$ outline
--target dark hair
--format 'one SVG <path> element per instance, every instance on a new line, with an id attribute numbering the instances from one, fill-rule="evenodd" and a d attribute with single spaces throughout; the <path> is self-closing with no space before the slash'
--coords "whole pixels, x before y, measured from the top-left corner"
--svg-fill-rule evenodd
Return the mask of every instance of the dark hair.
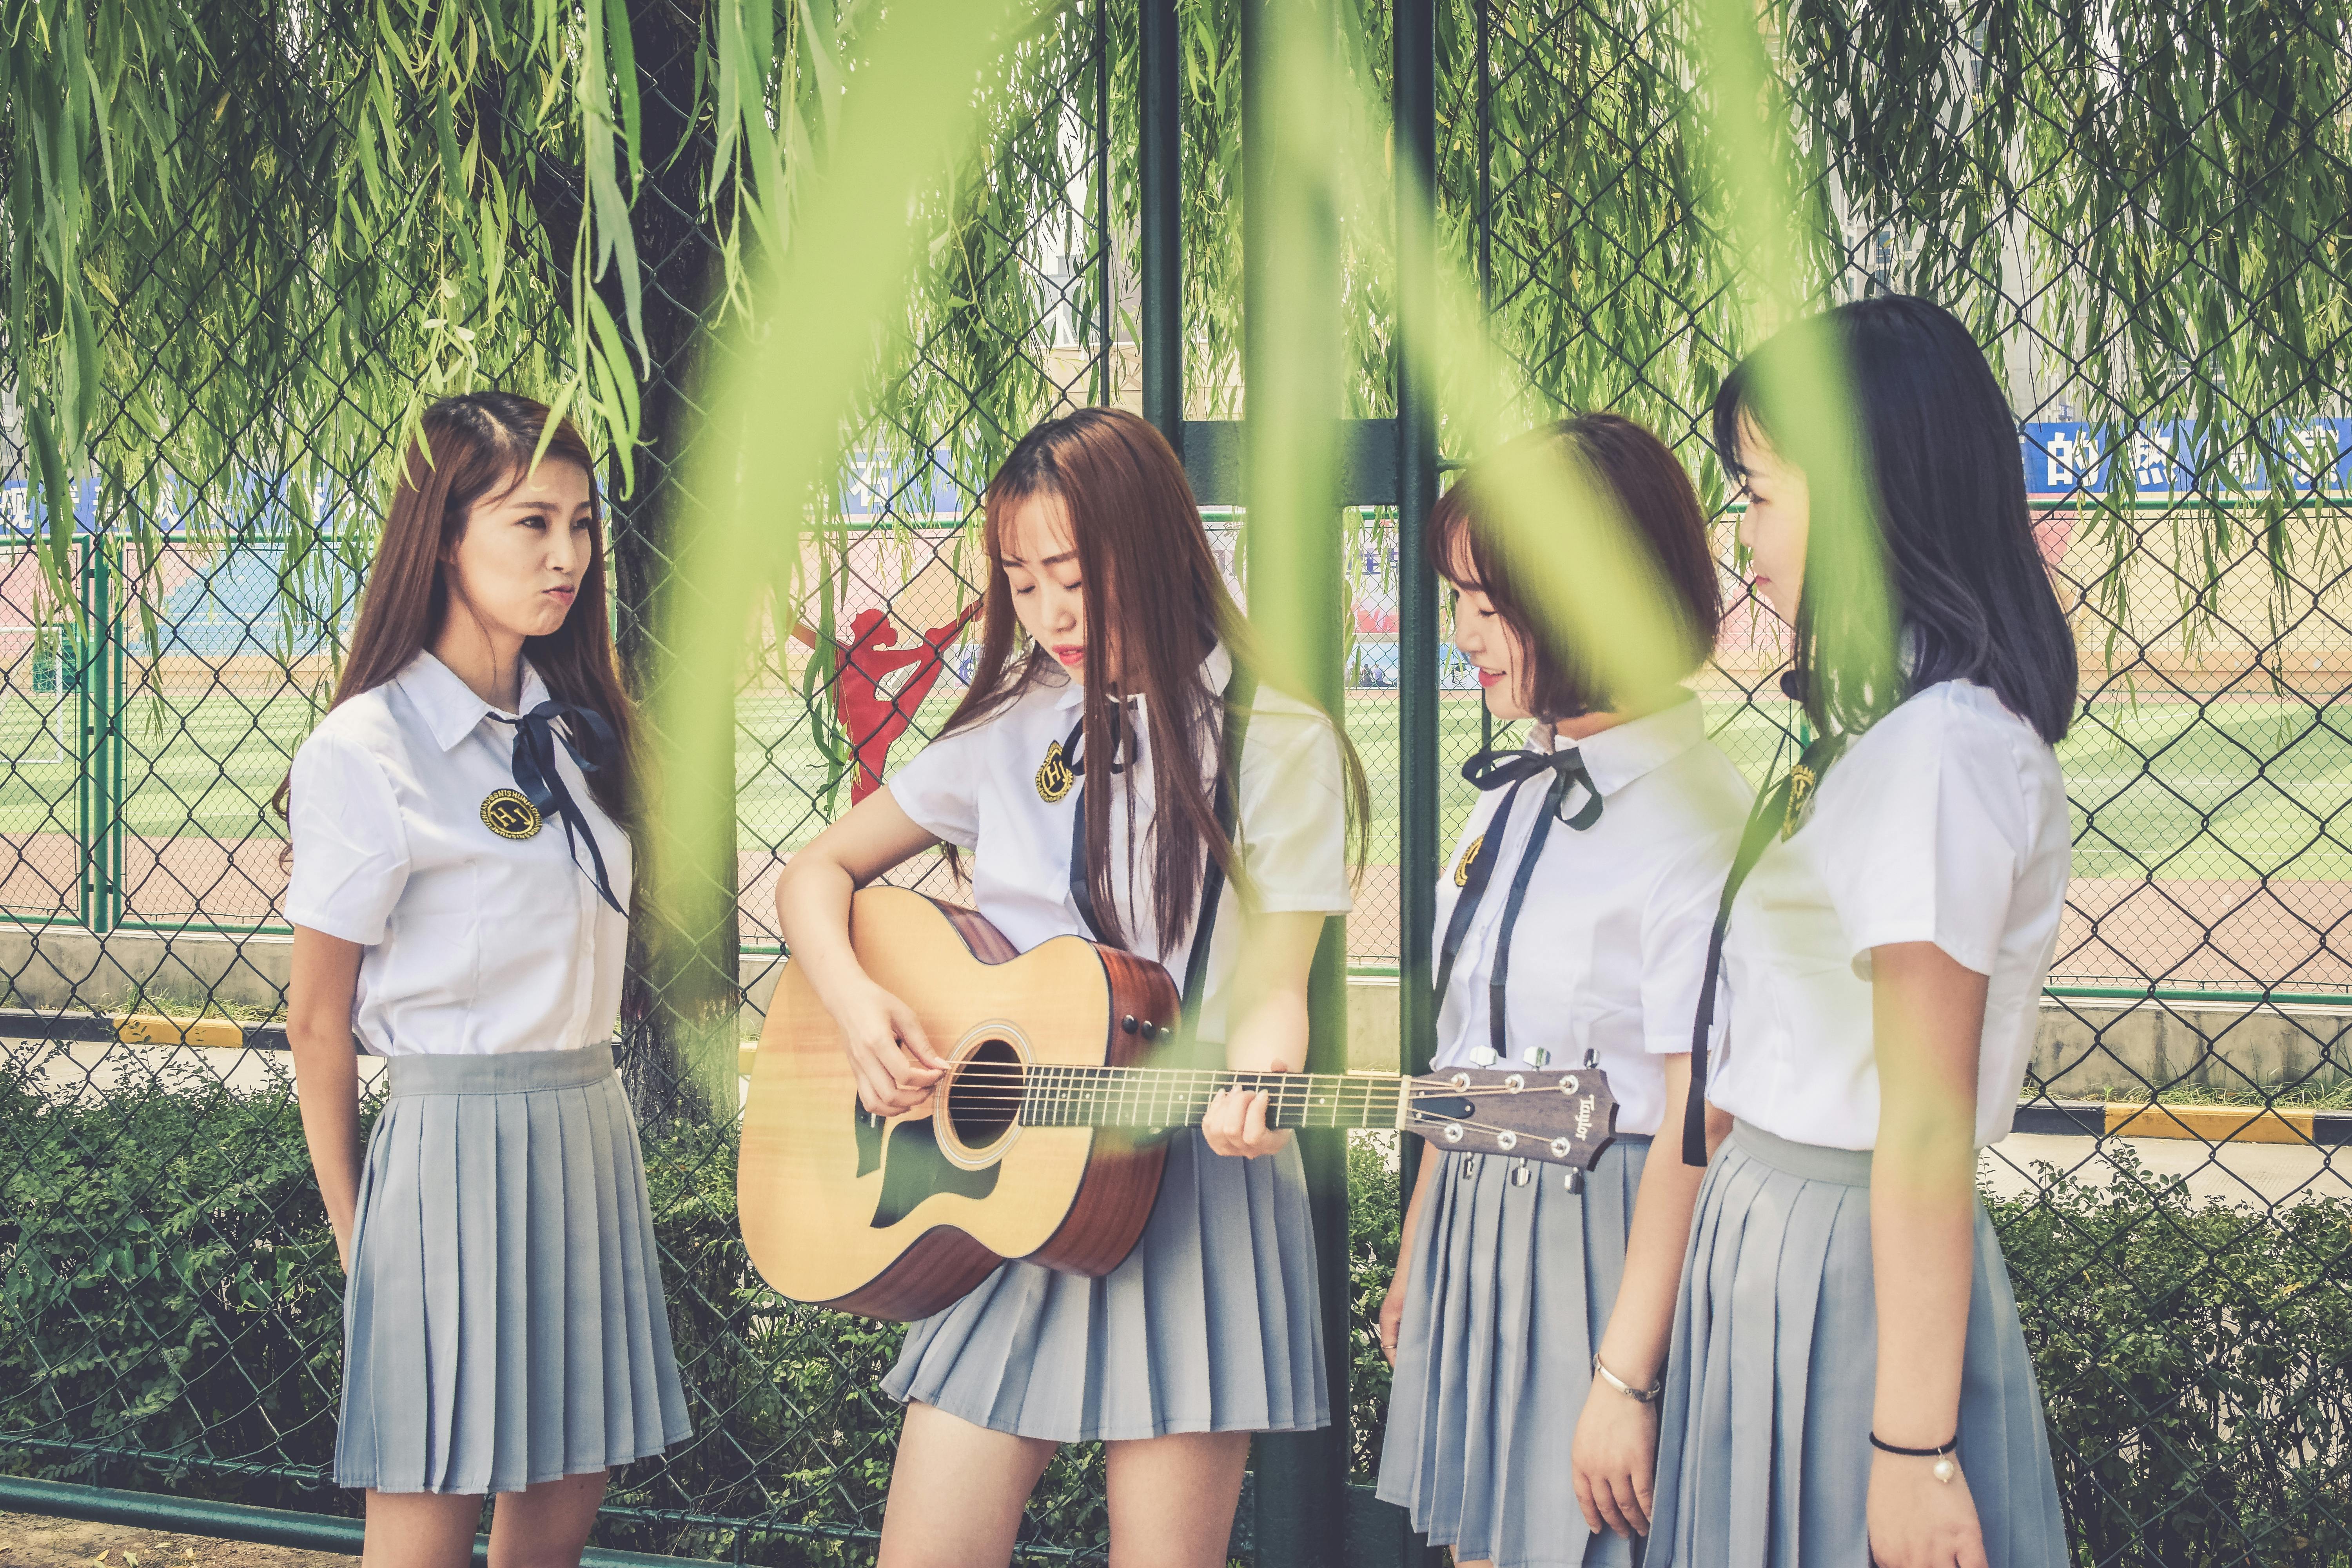
<path id="1" fill-rule="evenodd" d="M 526 639 L 523 652 L 553 697 L 604 715 L 618 740 L 617 755 L 603 759 L 586 782 L 601 808 L 625 829 L 634 825 L 635 714 L 619 675 L 608 616 L 605 549 L 593 456 L 576 427 L 565 418 L 548 434 L 549 406 L 518 395 L 486 390 L 438 401 L 426 408 L 404 459 L 331 709 L 393 679 L 439 634 L 448 611 L 449 593 L 444 562 L 463 536 L 472 507 L 486 498 L 504 494 L 525 478 L 542 436 L 549 441 L 540 461 L 575 464 L 589 477 L 592 553 L 569 613 L 556 632 Z M 284 817 L 290 799 L 290 773 L 277 790 L 273 804 Z"/>
<path id="2" fill-rule="evenodd" d="M 1984 353 L 1957 318 L 1920 297 L 1885 296 L 1843 305 L 1783 331 L 1732 370 L 1713 404 L 1713 442 L 1727 472 L 1738 479 L 1743 421 L 1797 468 L 1809 468 L 1805 423 L 1778 406 L 1770 384 L 1806 350 L 1824 350 L 1842 358 L 1851 393 L 1870 517 L 1884 548 L 1890 617 L 1910 665 L 1892 684 L 1868 679 L 1851 594 L 1837 585 L 1820 516 L 1809 532 L 1805 584 L 1794 628 L 1792 687 L 1818 731 L 1857 733 L 1912 692 L 1950 679 L 1983 684 L 2053 744 L 2066 733 L 2077 701 L 2077 651 L 2031 525 L 2015 422 Z"/>
<path id="3" fill-rule="evenodd" d="M 1643 426 L 1617 414 L 1590 413 L 1539 427 L 1515 439 L 1491 458 L 1467 469 L 1434 505 L 1423 536 L 1428 559 L 1438 576 L 1456 583 L 1465 548 L 1471 574 L 1513 634 L 1529 663 L 1530 709 L 1536 719 L 1551 721 L 1618 707 L 1626 695 L 1605 690 L 1599 678 L 1527 603 L 1518 582 L 1528 550 L 1537 544 L 1496 523 L 1486 494 L 1492 464 L 1538 444 L 1557 444 L 1561 453 L 1609 489 L 1662 580 L 1685 655 L 1681 674 L 1696 671 L 1711 653 L 1723 612 L 1720 575 L 1707 542 L 1706 521 L 1688 475 L 1668 447 Z"/>
<path id="4" fill-rule="evenodd" d="M 1122 409 L 1091 407 L 1036 426 L 1013 450 L 984 492 L 984 544 L 989 564 L 981 645 L 967 693 L 942 732 L 975 725 L 1011 703 L 1057 663 L 1043 648 L 1032 648 L 1009 670 L 1017 626 L 1003 558 L 1006 529 L 1016 507 L 1035 497 L 1054 497 L 1066 507 L 1083 584 L 1087 649 L 1118 648 L 1120 695 L 1142 697 L 1150 758 L 1199 757 L 1213 741 L 1223 693 L 1210 689 L 1200 671 L 1213 642 L 1221 642 L 1239 665 L 1255 665 L 1246 627 L 1222 575 L 1180 460 L 1155 427 Z M 1174 948 L 1195 916 L 1205 862 L 1212 858 L 1240 885 L 1234 847 L 1217 824 L 1210 785 L 1202 770 L 1153 763 L 1152 918 L 1161 952 Z M 1111 889 L 1108 826 L 1113 796 L 1124 798 L 1134 854 L 1134 797 L 1128 790 L 1086 789 L 1087 877 L 1101 936 L 1112 945 L 1125 945 Z M 1099 656 L 1083 665 L 1082 756 L 1107 759 L 1112 751 L 1111 708 Z M 1351 816 L 1360 826 L 1368 816 L 1368 793 L 1360 765 L 1341 735 Z"/>

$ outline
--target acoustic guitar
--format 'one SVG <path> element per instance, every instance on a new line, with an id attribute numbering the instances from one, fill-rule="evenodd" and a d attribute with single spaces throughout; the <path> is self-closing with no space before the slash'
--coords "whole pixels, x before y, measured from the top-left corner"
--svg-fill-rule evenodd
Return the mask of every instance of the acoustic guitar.
<path id="1" fill-rule="evenodd" d="M 888 1320 L 911 1321 L 945 1309 L 1010 1258 L 1091 1277 L 1115 1269 L 1139 1239 L 1155 1201 L 1169 1130 L 1199 1124 L 1214 1093 L 1236 1084 L 1271 1091 L 1268 1124 L 1286 1128 L 1381 1128 L 1418 1134 L 1443 1148 L 1498 1153 L 1588 1170 L 1613 1137 L 1617 1108 L 1600 1070 L 1461 1069 L 1436 1075 L 1260 1074 L 1148 1066 L 1156 1045 L 1173 1037 L 1180 994 L 1158 963 L 1074 936 L 1055 937 L 1022 954 L 981 916 L 905 889 L 873 887 L 854 895 L 849 935 L 861 964 L 877 984 L 906 1001 L 950 1070 L 917 1113 L 882 1118 L 865 1111 L 833 1021 L 795 964 L 784 967 L 754 1059 L 739 1153 L 739 1217 L 751 1258 L 773 1289 L 790 1298 Z"/>

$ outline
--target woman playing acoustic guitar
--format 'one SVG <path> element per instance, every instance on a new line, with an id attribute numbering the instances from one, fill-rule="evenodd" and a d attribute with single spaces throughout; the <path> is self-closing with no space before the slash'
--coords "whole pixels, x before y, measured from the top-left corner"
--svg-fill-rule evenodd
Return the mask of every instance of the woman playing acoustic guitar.
<path id="1" fill-rule="evenodd" d="M 920 1108 L 947 1067 L 909 1006 L 864 973 L 848 941 L 853 890 L 935 845 L 974 853 L 971 885 L 978 910 L 1020 950 L 1073 932 L 1155 959 L 1202 998 L 1175 1049 L 1206 1048 L 1212 1067 L 1297 1071 L 1307 1054 L 1307 974 L 1326 917 L 1350 908 L 1346 824 L 1361 814 L 1361 778 L 1328 714 L 1294 696 L 1253 685 L 1243 630 L 1176 456 L 1152 427 L 1125 412 L 1092 408 L 1038 426 L 1017 446 L 985 494 L 986 594 L 982 641 L 969 692 L 937 740 L 792 859 L 778 887 L 779 915 L 793 958 L 836 1023 L 868 1111 L 897 1116 Z M 908 1405 L 882 1530 L 884 1568 L 1009 1562 L 1025 1500 L 1059 1443 L 1105 1442 L 1113 1552 L 1122 1563 L 1222 1564 L 1252 1432 L 1309 1429 L 1328 1423 L 1309 1215 L 1299 1160 L 1286 1131 L 1269 1131 L 1264 1092 L 1223 1095 L 1200 1130 L 1174 1134 L 1152 1217 L 1127 1261 L 1099 1279 L 1007 1262 L 954 1306 L 913 1326 L 885 1388 Z M 1223 766 L 1229 714 L 1246 722 L 1237 768 Z M 1212 932 L 1197 965 L 1192 952 L 1205 914 Z"/>

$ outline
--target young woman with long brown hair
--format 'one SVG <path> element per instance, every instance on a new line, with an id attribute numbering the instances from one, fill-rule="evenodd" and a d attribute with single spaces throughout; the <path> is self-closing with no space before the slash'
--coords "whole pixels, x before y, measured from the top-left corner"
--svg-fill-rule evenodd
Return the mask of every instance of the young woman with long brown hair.
<path id="1" fill-rule="evenodd" d="M 335 702 L 299 752 L 278 803 L 289 818 L 292 868 L 284 910 L 295 931 L 288 1025 L 306 1135 L 348 1279 L 337 1483 L 367 1489 L 365 1561 L 373 1568 L 466 1563 L 485 1494 L 496 1494 L 493 1563 L 577 1563 L 612 1468 L 657 1452 L 689 1431 L 667 1326 L 638 1138 L 612 1060 L 631 887 L 632 718 L 610 640 L 601 522 L 589 449 L 565 421 L 533 464 L 550 410 L 521 396 L 482 392 L 434 404 L 407 450 Z M 387 1057 L 388 1096 L 363 1150 L 359 1134 L 356 1054 Z"/>
<path id="2" fill-rule="evenodd" d="M 945 1066 L 908 1007 L 863 972 L 847 940 L 851 893 L 891 868 L 937 845 L 972 851 L 977 909 L 1022 950 L 1069 932 L 1129 948 L 1183 976 L 1208 919 L 1202 1003 L 1187 1031 L 1212 1067 L 1293 1071 L 1305 1065 L 1307 972 L 1325 918 L 1350 908 L 1346 823 L 1360 812 L 1361 779 L 1328 714 L 1251 678 L 1246 639 L 1175 454 L 1151 426 L 1118 410 L 1089 409 L 1037 426 L 1013 450 L 985 494 L 988 575 L 983 637 L 969 693 L 935 742 L 792 859 L 778 889 L 780 919 L 793 954 L 837 1022 L 869 1111 L 899 1114 L 920 1106 Z M 884 1568 L 1008 1562 L 1026 1498 L 1060 1442 L 1106 1443 L 1113 1558 L 1122 1563 L 1222 1564 L 1252 1432 L 1319 1427 L 1329 1420 L 1305 1183 L 1289 1135 L 1265 1129 L 1265 1094 L 1222 1096 L 1200 1131 L 1174 1135 L 1156 1206 L 1135 1252 L 1109 1276 L 1091 1279 L 1008 1262 L 952 1308 L 913 1326 L 886 1389 L 908 1404 L 882 1533 Z M 1230 790 L 1236 826 L 1229 838 L 1216 811 L 1228 707 L 1248 724 Z"/>

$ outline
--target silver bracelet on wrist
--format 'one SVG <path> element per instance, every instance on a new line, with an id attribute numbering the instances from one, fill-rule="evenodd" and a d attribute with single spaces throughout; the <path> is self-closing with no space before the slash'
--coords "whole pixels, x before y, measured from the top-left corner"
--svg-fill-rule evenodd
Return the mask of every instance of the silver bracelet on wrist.
<path id="1" fill-rule="evenodd" d="M 1660 1398 L 1663 1389 L 1663 1376 L 1646 1390 L 1637 1390 L 1620 1378 L 1605 1366 L 1596 1352 L 1591 1362 L 1593 1372 L 1616 1392 L 1640 1404 L 1653 1404 Z"/>

